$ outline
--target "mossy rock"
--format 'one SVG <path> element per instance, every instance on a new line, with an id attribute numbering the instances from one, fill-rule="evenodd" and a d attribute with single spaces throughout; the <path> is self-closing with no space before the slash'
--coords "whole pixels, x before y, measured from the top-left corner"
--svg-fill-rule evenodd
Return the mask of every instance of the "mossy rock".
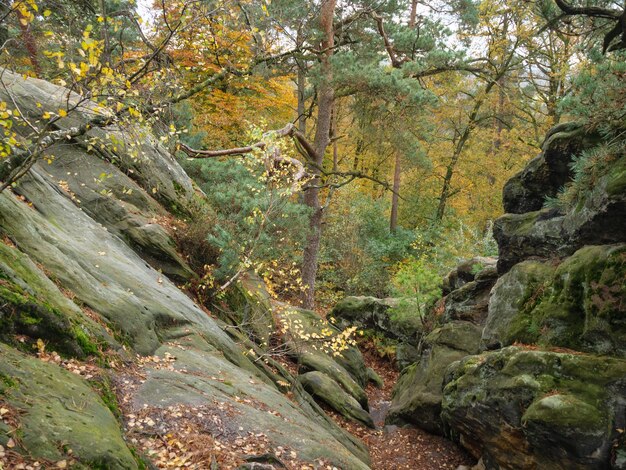
<path id="1" fill-rule="evenodd" d="M 387 424 L 413 424 L 430 432 L 443 435 L 444 427 L 440 417 L 443 392 L 443 381 L 446 370 L 450 364 L 467 356 L 479 352 L 480 328 L 469 322 L 454 321 L 446 324 L 430 333 L 426 338 L 424 344 L 424 350 L 418 362 L 404 369 L 394 389 L 391 405 L 386 420 Z"/>
<path id="2" fill-rule="evenodd" d="M 271 298 L 262 280 L 256 274 L 248 273 L 227 289 L 224 299 L 215 310 L 218 316 L 229 325 L 237 326 L 246 332 L 253 341 L 264 348 L 268 348 L 271 337 L 276 330 L 276 325 L 272 313 Z"/>
<path id="3" fill-rule="evenodd" d="M 497 268 L 500 275 L 506 273 L 516 264 L 527 259 L 535 257 L 547 259 L 571 254 L 574 250 L 568 243 L 568 236 L 563 227 L 564 217 L 556 211 L 549 209 L 543 209 L 538 211 L 521 214 L 506 214 L 496 220 L 493 229 L 494 237 L 498 243 L 499 253 Z"/>
<path id="4" fill-rule="evenodd" d="M 87 468 L 136 469 L 138 465 L 124 441 L 122 432 L 116 419 L 98 395 L 79 377 L 55 365 L 28 357 L 5 345 L 0 344 L 0 373 L 4 378 L 3 383 L 7 385 L 7 380 L 11 381 L 10 386 L 0 386 L 0 397 L 19 412 L 19 428 L 14 434 L 18 443 L 18 450 L 34 457 L 56 461 L 67 459 L 70 455 Z"/>
<path id="5" fill-rule="evenodd" d="M 502 278 L 494 292 L 490 306 L 490 320 L 482 336 L 502 337 L 501 344 L 509 345 L 515 342 L 563 347 L 575 350 L 626 357 L 626 265 L 626 245 L 589 246 L 579 250 L 555 268 L 535 262 L 522 263 Z"/>
<path id="6" fill-rule="evenodd" d="M 284 304 L 273 302 L 275 315 L 287 330 L 285 339 L 290 355 L 298 362 L 300 372 L 319 371 L 331 378 L 343 388 L 345 392 L 357 401 L 364 409 L 368 410 L 368 401 L 364 388 L 370 380 L 371 374 L 369 374 L 360 351 L 351 346 L 335 354 L 322 344 L 340 332 L 335 327 L 326 323 L 313 311 L 297 308 Z M 324 331 L 331 334 L 330 336 L 324 335 Z"/>
<path id="7" fill-rule="evenodd" d="M 338 302 L 329 315 L 338 327 L 343 329 L 347 327 L 354 326 L 362 330 L 370 330 L 379 333 L 392 340 L 417 344 L 422 328 L 421 320 L 415 307 L 415 315 L 404 315 L 400 316 L 395 314 L 395 309 L 412 310 L 412 304 L 405 305 L 406 301 L 390 298 L 384 299 L 362 296 L 349 296 Z"/>
<path id="8" fill-rule="evenodd" d="M 493 277 L 493 272 L 491 268 L 494 268 L 497 262 L 497 258 L 487 257 L 474 257 L 460 263 L 443 278 L 442 285 L 442 294 L 445 296 L 456 290 L 461 288 L 466 284 L 474 281 L 478 278 L 484 280 L 488 277 Z"/>
<path id="9" fill-rule="evenodd" d="M 560 124 L 550 129 L 542 146 L 542 153 L 528 163 L 524 169 L 507 181 L 503 190 L 503 203 L 505 212 L 519 214 L 538 210 L 542 208 L 546 198 L 556 196 L 561 188 L 571 180 L 572 174 L 570 164 L 574 156 L 596 144 L 599 140 L 599 135 L 587 132 L 581 122 L 569 122 Z"/>
<path id="10" fill-rule="evenodd" d="M 626 392 L 626 361 L 612 358 L 524 349 L 520 347 L 508 347 L 501 350 L 468 357 L 450 366 L 444 380 L 444 393 L 442 405 L 442 418 L 451 436 L 457 439 L 476 457 L 483 457 L 488 468 L 515 468 L 520 470 L 542 468 L 559 469 L 609 469 L 612 453 L 616 452 L 613 445 L 625 423 L 622 400 Z"/>
<path id="11" fill-rule="evenodd" d="M 89 318 L 74 304 L 66 298 L 59 290 L 33 262 L 15 248 L 0 243 L 0 298 L 2 306 L 0 308 L 0 340 L 22 347 L 29 347 L 41 338 L 49 350 L 54 350 L 64 355 L 82 358 L 88 355 L 98 355 L 101 349 L 116 344 L 104 329 Z M 28 342 L 14 340 L 17 335 L 29 338 Z"/>
<path id="12" fill-rule="evenodd" d="M 514 266 L 510 271 L 499 278 L 491 292 L 488 309 L 488 314 L 482 334 L 481 345 L 482 349 L 495 349 L 508 345 L 513 338 L 510 333 L 512 323 L 523 309 L 531 309 L 548 287 L 555 271 L 555 267 L 550 264 L 537 261 L 525 261 Z M 537 325 L 529 326 L 528 333 L 537 335 L 538 331 Z M 529 342 L 527 337 L 515 339 L 524 342 Z M 537 340 L 535 335 L 532 340 Z"/>
<path id="13" fill-rule="evenodd" d="M 362 423 L 369 427 L 374 428 L 374 423 L 371 417 L 352 396 L 348 395 L 337 383 L 325 374 L 317 371 L 312 371 L 298 376 L 298 380 L 307 392 L 319 399 L 347 418 Z"/>

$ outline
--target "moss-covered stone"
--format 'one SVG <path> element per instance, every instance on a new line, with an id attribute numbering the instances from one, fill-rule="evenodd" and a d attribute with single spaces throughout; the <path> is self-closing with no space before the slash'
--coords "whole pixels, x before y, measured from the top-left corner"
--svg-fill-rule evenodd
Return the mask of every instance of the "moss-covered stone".
<path id="1" fill-rule="evenodd" d="M 272 313 L 271 298 L 262 280 L 256 275 L 252 273 L 247 273 L 228 289 L 224 298 L 215 310 L 219 317 L 227 323 L 243 330 L 256 343 L 267 349 L 272 335 L 276 330 L 276 324 Z"/>
<path id="2" fill-rule="evenodd" d="M 106 331 L 83 314 L 78 307 L 64 297 L 55 285 L 24 255 L 16 249 L 0 243 L 0 340 L 23 347 L 28 347 L 39 339 L 43 340 L 49 349 L 70 356 L 83 357 L 87 355 L 98 355 L 101 349 L 113 343 Z M 16 335 L 29 338 L 30 342 L 15 341 Z"/>
<path id="3" fill-rule="evenodd" d="M 0 374 L 9 378 L 14 385 L 0 390 L 0 396 L 19 412 L 19 450 L 35 457 L 56 461 L 66 459 L 71 448 L 71 456 L 88 468 L 127 469 L 137 469 L 136 461 L 123 440 L 122 433 L 114 416 L 90 387 L 77 376 L 55 365 L 30 358 L 5 345 L 0 344 Z"/>
<path id="4" fill-rule="evenodd" d="M 508 345 L 518 342 L 562 347 L 583 351 L 626 357 L 626 257 L 626 245 L 605 245 L 584 247 L 555 267 L 537 262 L 526 262 L 517 265 L 498 282 L 490 303 L 489 318 L 483 336 L 484 345 Z"/>
<path id="5" fill-rule="evenodd" d="M 353 397 L 349 395 L 333 380 L 325 374 L 315 371 L 299 375 L 298 380 L 310 394 L 319 399 L 347 418 L 360 422 L 371 428 L 375 427 L 372 418 Z"/>
<path id="6" fill-rule="evenodd" d="M 454 321 L 446 324 L 430 333 L 424 341 L 424 351 L 419 362 L 404 369 L 394 389 L 392 401 L 386 421 L 389 424 L 397 424 L 410 423 L 437 434 L 443 434 L 443 423 L 440 418 L 444 376 L 447 368 L 450 364 L 469 355 L 478 352 L 480 336 L 480 328 L 469 322 Z"/>
<path id="7" fill-rule="evenodd" d="M 511 339 L 527 343 L 536 341 L 539 330 L 538 326 L 529 321 L 524 330 L 524 336 L 513 338 L 510 333 L 513 322 L 526 322 L 519 314 L 521 310 L 531 310 L 548 287 L 555 269 L 551 264 L 534 261 L 525 261 L 514 266 L 510 271 L 499 278 L 492 291 L 489 301 L 488 314 L 482 334 L 481 345 L 484 349 L 494 349 L 510 344 Z M 528 336 L 532 337 L 529 342 Z"/>
<path id="8" fill-rule="evenodd" d="M 329 316 L 335 319 L 337 325 L 341 328 L 355 326 L 363 330 L 372 330 L 381 333 L 388 338 L 402 342 L 417 343 L 422 328 L 421 321 L 418 314 L 412 315 L 394 315 L 394 309 L 400 307 L 400 299 L 380 299 L 372 297 L 349 296 L 343 299 L 335 305 Z M 409 305 L 402 308 L 411 308 Z"/>
<path id="9" fill-rule="evenodd" d="M 451 434 L 476 456 L 482 456 L 489 468 L 540 469 L 609 469 L 613 442 L 625 420 L 620 402 L 626 391 L 626 361 L 580 354 L 568 354 L 509 347 L 502 350 L 466 358 L 448 368 L 445 380 L 442 417 Z"/>

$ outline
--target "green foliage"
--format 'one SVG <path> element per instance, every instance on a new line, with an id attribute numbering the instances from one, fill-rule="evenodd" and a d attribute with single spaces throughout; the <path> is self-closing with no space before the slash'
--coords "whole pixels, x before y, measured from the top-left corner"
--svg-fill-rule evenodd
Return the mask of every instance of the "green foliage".
<path id="1" fill-rule="evenodd" d="M 214 274 L 216 279 L 227 280 L 239 270 L 251 268 L 259 270 L 263 277 L 266 268 L 280 266 L 284 270 L 292 269 L 299 261 L 299 254 L 308 228 L 307 209 L 279 189 L 268 184 L 264 177 L 266 170 L 262 159 L 252 155 L 241 159 L 229 158 L 224 160 L 214 159 L 183 161 L 183 166 L 204 192 L 214 213 L 214 217 L 209 224 L 203 221 L 207 240 L 218 252 Z"/>
<path id="2" fill-rule="evenodd" d="M 574 117 L 586 123 L 587 127 L 597 130 L 608 138 L 615 137 L 626 128 L 626 89 L 624 85 L 624 77 L 626 73 L 626 51 L 620 51 L 607 56 L 602 55 L 599 50 L 594 48 L 589 53 L 589 62 L 573 80 L 573 92 L 566 97 L 560 104 L 562 111 L 570 114 Z"/>
<path id="3" fill-rule="evenodd" d="M 320 271 L 319 275 L 322 301 L 330 302 L 346 295 L 371 295 L 384 298 L 389 292 L 389 283 L 393 267 L 409 255 L 414 237 L 413 232 L 401 228 L 395 233 L 390 233 L 386 214 L 388 210 L 388 200 L 375 200 L 350 188 L 343 191 L 337 196 L 327 215 L 325 230 L 320 260 Z"/>

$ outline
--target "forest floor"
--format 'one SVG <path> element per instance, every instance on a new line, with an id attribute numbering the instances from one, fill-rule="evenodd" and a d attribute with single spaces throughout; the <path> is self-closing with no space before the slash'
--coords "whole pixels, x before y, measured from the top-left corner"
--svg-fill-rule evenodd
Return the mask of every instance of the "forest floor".
<path id="1" fill-rule="evenodd" d="M 476 462 L 457 445 L 443 437 L 434 435 L 415 427 L 385 426 L 384 421 L 391 402 L 392 390 L 397 381 L 399 374 L 391 360 L 379 356 L 373 348 L 363 345 L 361 349 L 367 365 L 375 370 L 384 381 L 384 388 L 378 388 L 371 384 L 366 389 L 371 414 L 376 425 L 376 429 L 371 429 L 349 420 L 327 409 L 327 411 L 342 427 L 364 441 L 370 452 L 372 470 L 393 470 L 397 469 L 424 470 L 437 470 L 450 469 L 455 470 L 462 465 L 471 467 Z"/>

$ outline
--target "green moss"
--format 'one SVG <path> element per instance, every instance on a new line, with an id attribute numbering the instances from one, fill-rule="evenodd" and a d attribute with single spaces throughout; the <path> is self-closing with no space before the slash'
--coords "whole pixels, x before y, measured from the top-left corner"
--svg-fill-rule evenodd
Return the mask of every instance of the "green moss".
<path id="1" fill-rule="evenodd" d="M 49 349 L 54 350 L 63 355 L 73 357 L 83 357 L 90 354 L 98 354 L 98 348 L 84 331 L 78 326 L 72 325 L 72 322 L 57 309 L 33 296 L 11 281 L 4 279 L 0 285 L 0 300 L 3 304 L 0 308 L 0 340 L 13 344 L 21 349 L 28 350 L 29 343 L 33 343 L 40 339 L 47 343 Z M 13 339 L 17 334 L 30 338 L 30 342 L 17 342 Z"/>
<path id="2" fill-rule="evenodd" d="M 522 422 L 525 426 L 529 421 L 540 422 L 551 427 L 562 428 L 566 428 L 595 429 L 606 425 L 607 418 L 605 413 L 593 406 L 570 395 L 555 394 L 547 396 L 532 403 L 522 417 Z"/>
<path id="3" fill-rule="evenodd" d="M 524 294 L 518 314 L 511 320 L 508 332 L 505 336 L 507 344 L 518 342 L 548 346 L 556 346 L 602 354 L 626 356 L 626 325 L 623 321 L 623 306 L 626 299 L 626 286 L 623 281 L 626 276 L 626 245 L 609 245 L 607 246 L 588 246 L 581 249 L 561 263 L 548 281 L 534 286 L 528 281 L 528 294 Z"/>
<path id="4" fill-rule="evenodd" d="M 0 393 L 6 393 L 6 389 L 14 388 L 18 386 L 18 382 L 16 381 L 11 377 L 1 372 L 0 373 Z"/>
<path id="5" fill-rule="evenodd" d="M 100 352 L 97 344 L 93 342 L 87 334 L 82 330 L 80 326 L 74 326 L 73 331 L 76 340 L 82 349 L 86 354 L 91 355 L 99 356 Z"/>
<path id="6" fill-rule="evenodd" d="M 137 464 L 138 470 L 147 470 L 153 467 L 148 459 L 143 455 L 133 446 L 128 446 L 131 453 Z"/>
<path id="7" fill-rule="evenodd" d="M 116 394 L 114 393 L 109 377 L 104 376 L 91 383 L 93 388 L 97 391 L 102 401 L 120 423 L 122 423 L 122 413 L 119 407 Z"/>
<path id="8" fill-rule="evenodd" d="M 606 190 L 609 195 L 615 195 L 624 194 L 626 191 L 626 157 L 622 157 L 622 158 L 618 160 L 610 170 L 607 179 L 607 185 Z"/>

